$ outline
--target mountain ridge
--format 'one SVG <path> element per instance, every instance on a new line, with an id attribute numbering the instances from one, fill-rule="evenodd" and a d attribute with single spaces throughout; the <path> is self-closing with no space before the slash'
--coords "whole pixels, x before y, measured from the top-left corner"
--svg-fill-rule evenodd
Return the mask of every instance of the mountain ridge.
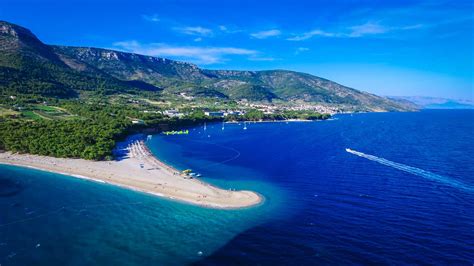
<path id="1" fill-rule="evenodd" d="M 195 64 L 156 57 L 101 48 L 52 45 L 44 44 L 29 29 L 4 21 L 0 21 L 0 61 L 0 77 L 5 77 L 15 72 L 14 79 L 6 78 L 0 85 L 2 92 L 15 92 L 15 84 L 23 82 L 22 88 L 31 86 L 36 89 L 16 90 L 21 93 L 35 92 L 42 95 L 65 97 L 76 97 L 82 91 L 94 91 L 101 90 L 108 94 L 131 92 L 152 91 L 158 95 L 168 95 L 177 96 L 183 93 L 196 97 L 218 98 L 238 101 L 245 100 L 252 102 L 297 102 L 337 106 L 344 111 L 403 111 L 414 110 L 408 105 L 342 85 L 335 82 L 306 73 L 284 70 L 264 70 L 258 71 L 202 69 Z"/>

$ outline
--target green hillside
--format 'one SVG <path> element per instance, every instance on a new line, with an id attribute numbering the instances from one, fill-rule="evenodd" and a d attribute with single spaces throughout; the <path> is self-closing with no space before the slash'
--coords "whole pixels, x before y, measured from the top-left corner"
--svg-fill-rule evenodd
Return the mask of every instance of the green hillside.
<path id="1" fill-rule="evenodd" d="M 32 32 L 20 26 L 2 21 L 0 25 L 0 89 L 3 95 L 18 94 L 27 94 L 65 98 L 72 98 L 92 94 L 108 95 L 124 93 L 141 94 L 145 92 L 150 93 L 156 97 L 178 97 L 182 93 L 199 98 L 212 98 L 232 100 L 246 100 L 252 102 L 299 102 L 335 106 L 340 110 L 355 111 L 399 111 L 412 110 L 412 106 L 347 87 L 326 79 L 303 73 L 283 70 L 253 71 L 212 70 L 202 69 L 193 64 L 148 56 L 97 48 L 73 47 L 47 45 L 41 42 Z"/>

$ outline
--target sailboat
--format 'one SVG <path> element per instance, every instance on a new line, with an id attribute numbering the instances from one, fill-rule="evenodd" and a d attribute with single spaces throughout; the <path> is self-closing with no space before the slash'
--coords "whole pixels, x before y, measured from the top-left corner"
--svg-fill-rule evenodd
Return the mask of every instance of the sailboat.
<path id="1" fill-rule="evenodd" d="M 246 130 L 247 129 L 246 122 L 245 120 L 244 123 L 244 128 L 242 129 Z"/>
<path id="2" fill-rule="evenodd" d="M 204 124 L 204 130 L 207 130 L 206 121 Z"/>
<path id="3" fill-rule="evenodd" d="M 225 129 L 224 124 L 224 122 L 222 122 L 222 130 L 224 130 Z"/>

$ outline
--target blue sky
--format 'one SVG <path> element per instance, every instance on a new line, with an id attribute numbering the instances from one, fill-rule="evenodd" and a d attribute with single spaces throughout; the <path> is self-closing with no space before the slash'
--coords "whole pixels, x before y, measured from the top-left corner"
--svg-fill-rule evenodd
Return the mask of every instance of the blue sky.
<path id="1" fill-rule="evenodd" d="M 265 1 L 159 1 L 50 1 L 0 0 L 0 19 L 15 23 L 31 29 L 40 39 L 49 44 L 102 47 L 193 62 L 204 68 L 260 70 L 267 69 L 287 69 L 305 72 L 333 80 L 348 86 L 382 95 L 432 96 L 469 99 L 474 100 L 474 6 L 472 1 Z"/>

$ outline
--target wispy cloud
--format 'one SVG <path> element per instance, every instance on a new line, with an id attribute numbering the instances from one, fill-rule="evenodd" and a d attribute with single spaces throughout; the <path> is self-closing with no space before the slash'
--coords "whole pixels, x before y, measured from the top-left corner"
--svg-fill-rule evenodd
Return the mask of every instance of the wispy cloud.
<path id="1" fill-rule="evenodd" d="M 443 1 L 422 1 L 418 4 L 412 5 L 404 5 L 400 7 L 380 9 L 374 8 L 362 8 L 349 12 L 342 17 L 339 17 L 338 25 L 328 25 L 324 27 L 317 27 L 305 32 L 296 33 L 289 36 L 286 40 L 293 41 L 302 41 L 317 37 L 324 38 L 350 38 L 377 37 L 402 38 L 411 32 L 419 30 L 426 30 L 448 25 L 455 24 L 466 25 L 469 21 L 471 24 L 474 17 L 472 14 L 468 14 L 467 10 L 472 10 L 472 4 L 460 5 L 459 6 L 443 3 Z"/>
<path id="2" fill-rule="evenodd" d="M 295 55 L 297 55 L 301 53 L 309 51 L 310 49 L 306 47 L 298 47 L 295 51 Z"/>
<path id="3" fill-rule="evenodd" d="M 123 41 L 121 42 L 117 42 L 113 44 L 114 47 L 125 51 L 152 56 L 163 57 L 169 57 L 180 60 L 184 60 L 199 64 L 215 64 L 227 61 L 229 56 L 246 56 L 250 60 L 258 58 L 259 52 L 254 50 L 232 47 L 208 47 L 186 46 L 174 46 L 161 43 L 156 43 L 142 44 L 136 41 Z"/>
<path id="4" fill-rule="evenodd" d="M 382 34 L 392 30 L 394 29 L 392 28 L 381 25 L 377 23 L 367 22 L 367 23 L 350 27 L 350 33 L 348 34 L 341 33 L 343 36 L 347 34 L 347 37 L 361 37 L 367 35 Z"/>
<path id="5" fill-rule="evenodd" d="M 267 39 L 265 38 L 273 37 L 281 35 L 281 31 L 277 29 L 271 29 L 273 30 L 269 30 L 257 32 L 250 34 L 253 37 L 259 39 Z"/>
<path id="6" fill-rule="evenodd" d="M 234 26 L 219 25 L 217 28 L 218 28 L 220 32 L 224 33 L 228 33 L 230 34 L 242 32 L 243 30 L 240 29 Z"/>
<path id="7" fill-rule="evenodd" d="M 256 55 L 248 57 L 248 60 L 253 61 L 274 61 L 279 59 L 272 57 L 265 57 L 255 56 Z"/>
<path id="8" fill-rule="evenodd" d="M 151 14 L 142 14 L 140 18 L 148 22 L 160 22 L 161 27 L 166 27 L 170 30 L 178 33 L 192 36 L 203 37 L 215 37 L 218 35 L 233 34 L 245 31 L 234 25 L 218 24 L 213 25 L 208 23 L 185 24 L 181 21 L 170 18 L 165 16 L 163 17 L 156 13 Z"/>
<path id="9" fill-rule="evenodd" d="M 309 39 L 315 36 L 330 37 L 336 37 L 336 34 L 334 33 L 327 32 L 317 29 L 319 30 L 314 30 L 298 35 L 292 36 L 294 37 L 287 38 L 287 40 L 294 41 L 301 41 Z"/>
<path id="10" fill-rule="evenodd" d="M 158 22 L 160 21 L 160 17 L 156 14 L 148 15 L 143 14 L 145 15 L 142 15 L 142 18 L 147 21 L 154 22 Z"/>
<path id="11" fill-rule="evenodd" d="M 174 28 L 175 30 L 184 34 L 198 36 L 209 36 L 213 34 L 213 32 L 211 29 L 199 26 L 189 26 L 187 27 L 176 27 Z"/>
<path id="12" fill-rule="evenodd" d="M 390 32 L 399 31 L 403 31 L 420 29 L 426 26 L 420 24 L 401 26 L 391 26 L 383 25 L 379 23 L 375 22 L 366 22 L 366 23 L 348 27 L 344 28 L 341 30 L 325 31 L 320 29 L 316 29 L 311 31 L 300 34 L 297 34 L 291 37 L 287 38 L 287 40 L 292 41 L 301 41 L 309 39 L 316 36 L 323 37 L 346 38 L 356 38 L 373 35 L 378 35 L 385 34 Z"/>

